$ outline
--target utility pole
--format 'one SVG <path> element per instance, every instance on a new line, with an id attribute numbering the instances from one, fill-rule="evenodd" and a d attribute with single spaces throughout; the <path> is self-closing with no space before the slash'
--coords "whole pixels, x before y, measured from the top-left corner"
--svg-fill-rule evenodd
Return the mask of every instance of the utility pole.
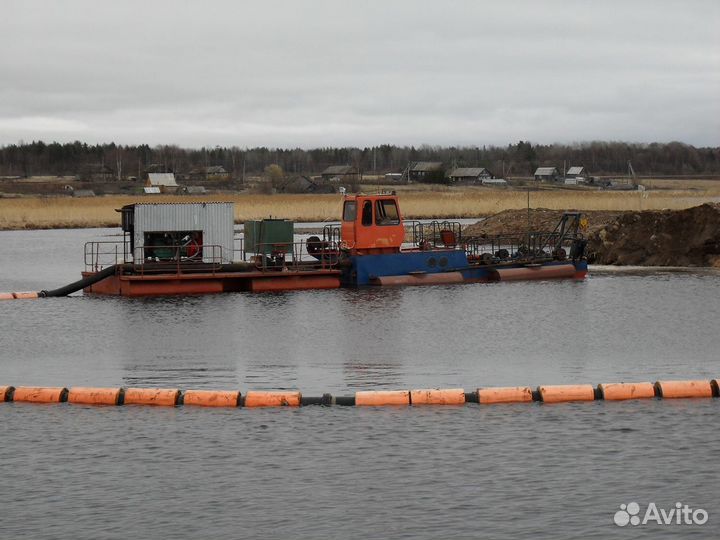
<path id="1" fill-rule="evenodd" d="M 121 182 L 122 174 L 122 161 L 120 153 L 120 149 L 119 145 L 116 149 L 116 156 L 117 176 L 117 180 Z"/>
<path id="2" fill-rule="evenodd" d="M 530 191 L 531 189 L 528 185 L 527 194 L 527 236 L 526 245 L 529 253 L 530 245 L 530 232 L 531 228 L 530 205 Z"/>

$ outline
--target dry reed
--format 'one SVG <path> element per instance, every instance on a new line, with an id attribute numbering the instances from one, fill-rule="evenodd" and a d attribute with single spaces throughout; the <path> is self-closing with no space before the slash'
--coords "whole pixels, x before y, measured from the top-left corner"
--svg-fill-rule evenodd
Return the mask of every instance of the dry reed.
<path id="1" fill-rule="evenodd" d="M 134 202 L 195 202 L 226 201 L 235 203 L 235 217 L 238 222 L 272 216 L 300 221 L 319 221 L 336 220 L 340 218 L 342 196 L 338 195 L 275 195 L 238 194 L 194 197 L 178 196 L 137 197 L 129 196 L 110 196 L 89 198 L 39 197 L 15 198 L 0 198 L 0 229 L 111 227 L 118 226 L 120 217 L 114 210 Z M 630 211 L 687 208 L 707 202 L 720 202 L 720 190 L 710 189 L 704 191 L 674 190 L 635 192 L 584 191 L 554 191 L 548 190 L 531 192 L 530 203 L 533 208 Z M 402 191 L 400 200 L 404 215 L 409 218 L 441 218 L 486 216 L 503 210 L 525 208 L 527 204 L 527 192 L 519 190 L 455 189 L 439 191 Z"/>

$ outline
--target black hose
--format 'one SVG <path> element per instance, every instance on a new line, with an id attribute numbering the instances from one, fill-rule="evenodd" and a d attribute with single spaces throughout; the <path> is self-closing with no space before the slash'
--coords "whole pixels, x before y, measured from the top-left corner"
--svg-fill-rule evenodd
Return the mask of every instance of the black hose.
<path id="1" fill-rule="evenodd" d="M 37 295 L 41 297 L 55 297 L 66 296 L 115 274 L 118 268 L 118 265 L 112 265 L 90 276 L 54 290 L 43 290 Z"/>

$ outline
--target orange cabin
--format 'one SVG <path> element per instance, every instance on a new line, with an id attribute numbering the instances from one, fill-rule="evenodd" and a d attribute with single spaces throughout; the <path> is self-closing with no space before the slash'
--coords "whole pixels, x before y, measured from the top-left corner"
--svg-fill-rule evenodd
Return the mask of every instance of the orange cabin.
<path id="1" fill-rule="evenodd" d="M 398 253 L 404 240 L 405 233 L 397 196 L 389 195 L 354 195 L 346 196 L 344 202 L 341 230 L 342 242 L 354 253 L 365 254 Z"/>

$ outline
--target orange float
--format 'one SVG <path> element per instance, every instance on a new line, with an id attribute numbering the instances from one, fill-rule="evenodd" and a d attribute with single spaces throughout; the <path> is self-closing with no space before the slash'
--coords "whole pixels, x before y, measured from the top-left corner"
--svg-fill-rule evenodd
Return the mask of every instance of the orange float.
<path id="1" fill-rule="evenodd" d="M 575 401 L 591 401 L 595 399 L 594 386 L 587 384 L 583 385 L 564 385 L 542 386 L 538 388 L 541 400 L 546 403 L 555 403 Z"/>
<path id="2" fill-rule="evenodd" d="M 493 388 L 480 388 L 477 390 L 478 396 L 478 403 L 483 404 L 517 403 L 524 402 L 533 402 L 531 387 L 495 387 Z"/>
<path id="3" fill-rule="evenodd" d="M 37 299 L 40 295 L 36 292 L 14 292 L 13 295 L 15 299 Z"/>
<path id="4" fill-rule="evenodd" d="M 688 381 L 657 381 L 654 388 L 657 388 L 660 396 L 664 398 L 682 398 L 705 397 L 712 397 L 713 393 L 710 381 L 706 380 L 692 380 Z"/>
<path id="5" fill-rule="evenodd" d="M 14 392 L 13 397 L 13 401 L 18 402 L 51 403 L 56 403 L 66 401 L 68 390 L 63 387 L 17 387 Z"/>
<path id="6" fill-rule="evenodd" d="M 127 388 L 124 394 L 124 404 L 129 405 L 141 405 L 168 406 L 172 407 L 176 406 L 180 393 L 180 389 L 144 388 Z"/>
<path id="7" fill-rule="evenodd" d="M 73 387 L 69 390 L 68 397 L 68 402 L 76 404 L 101 405 L 118 405 L 123 392 L 122 388 L 108 388 L 86 387 Z"/>
<path id="8" fill-rule="evenodd" d="M 398 390 L 396 391 L 358 391 L 355 395 L 355 406 L 376 406 L 399 405 L 410 405 L 410 392 L 405 390 Z"/>
<path id="9" fill-rule="evenodd" d="M 244 407 L 280 407 L 282 406 L 297 407 L 301 406 L 301 393 L 298 391 L 250 391 L 245 394 Z"/>
<path id="10" fill-rule="evenodd" d="M 646 399 L 655 397 L 655 388 L 652 382 L 640 382 L 636 383 L 604 383 L 597 385 L 603 400 L 618 400 L 641 399 Z"/>
<path id="11" fill-rule="evenodd" d="M 464 389 L 416 389 L 410 391 L 410 401 L 412 405 L 461 405 L 465 404 L 465 396 Z"/>
<path id="12" fill-rule="evenodd" d="M 10 386 L 0 386 L 0 402 L 4 402 L 9 400 L 10 395 L 14 389 L 14 387 Z"/>
<path id="13" fill-rule="evenodd" d="M 240 399 L 240 391 L 223 391 L 201 390 L 186 390 L 183 396 L 183 404 L 190 406 L 217 407 L 237 407 Z"/>
<path id="14" fill-rule="evenodd" d="M 11 300 L 15 299 L 14 295 L 11 293 L 0 293 L 0 300 Z"/>

